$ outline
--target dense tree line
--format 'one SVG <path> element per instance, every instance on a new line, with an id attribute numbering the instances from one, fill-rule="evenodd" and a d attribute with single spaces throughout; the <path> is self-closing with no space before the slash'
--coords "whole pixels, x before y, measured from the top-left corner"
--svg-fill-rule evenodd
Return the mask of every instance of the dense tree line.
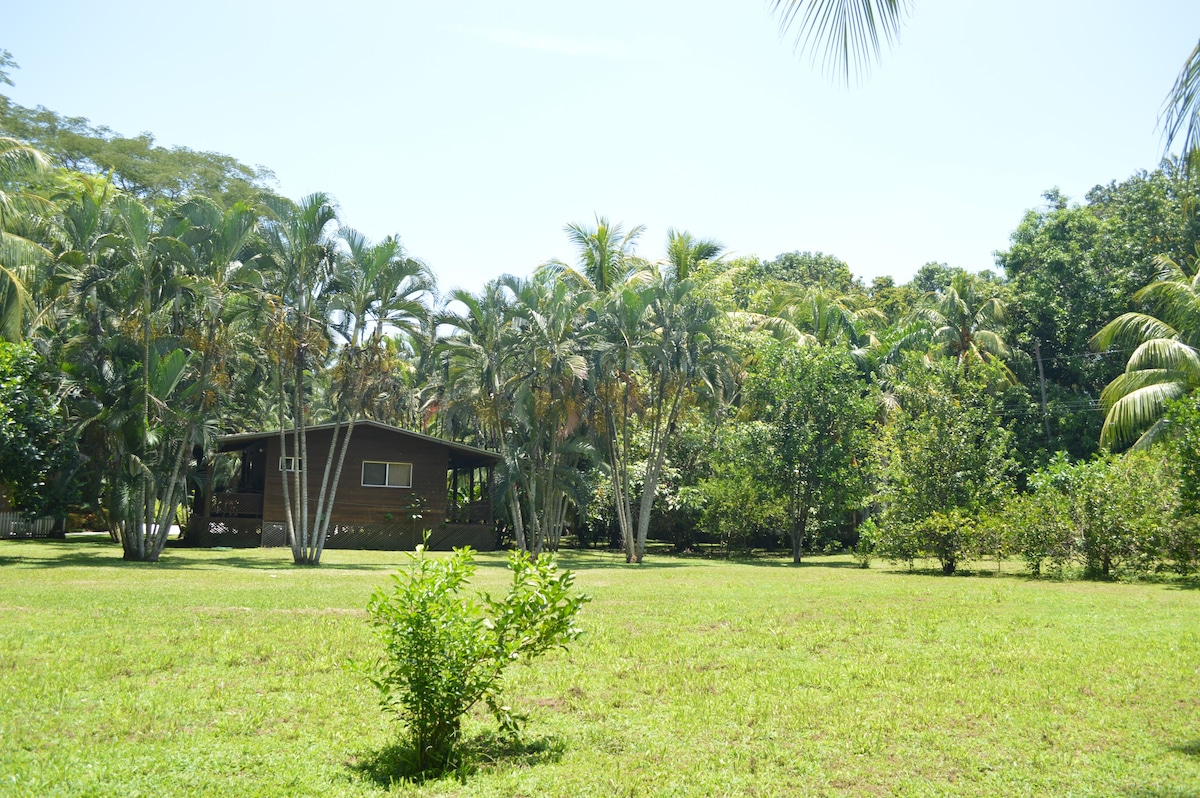
<path id="1" fill-rule="evenodd" d="M 344 223 L 332 198 L 318 193 L 294 202 L 267 190 L 267 173 L 215 154 L 164 148 L 4 99 L 0 105 L 0 332 L 0 472 L 11 499 L 29 514 L 84 512 L 123 544 L 128 559 L 157 560 L 217 434 L 278 428 L 283 451 L 301 466 L 282 480 L 295 562 L 318 564 L 355 420 L 369 418 L 488 447 L 502 456 L 493 495 L 513 544 L 532 553 L 557 549 L 565 540 L 612 542 L 638 563 L 655 537 L 685 549 L 707 538 L 726 548 L 787 546 L 796 562 L 809 550 L 855 544 L 858 524 L 871 518 L 861 548 L 905 560 L 936 556 L 948 573 L 966 558 L 1025 553 L 1033 568 L 1075 561 L 1099 575 L 1118 568 L 1190 567 L 1196 547 L 1186 446 L 1128 461 L 1098 452 L 1190 435 L 1191 415 L 1176 407 L 1200 384 L 1200 302 L 1197 298 L 1195 191 L 1176 162 L 1095 189 L 1078 205 L 1054 191 L 1019 223 L 995 273 L 970 274 L 945 264 L 926 263 L 907 284 L 882 276 L 866 287 L 832 254 L 796 251 L 768 260 L 724 257 L 721 243 L 671 229 L 657 261 L 637 254 L 643 231 L 601 217 L 565 228 L 576 257 L 540 265 L 527 277 L 501 276 L 476 291 L 439 292 L 430 268 L 406 252 L 398 235 L 374 243 Z M 1092 485 L 1148 473 L 1152 461 L 1156 484 L 1174 489 L 1170 529 L 1108 556 L 1049 540 L 1032 519 L 1058 516 L 1069 539 L 1084 523 L 1064 508 Z M 326 463 L 309 463 L 306 429 L 327 420 L 347 422 Z M 317 496 L 307 496 L 309 468 L 323 475 Z"/>

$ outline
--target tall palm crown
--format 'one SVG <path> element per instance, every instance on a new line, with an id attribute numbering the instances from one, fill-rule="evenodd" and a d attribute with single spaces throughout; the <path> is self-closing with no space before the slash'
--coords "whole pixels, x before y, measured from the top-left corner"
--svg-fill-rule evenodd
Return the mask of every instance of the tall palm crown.
<path id="1" fill-rule="evenodd" d="M 762 325 L 784 340 L 793 340 L 801 345 L 826 345 L 840 340 L 856 347 L 866 344 L 866 337 L 861 330 L 862 324 L 869 321 L 881 321 L 881 314 L 872 308 L 856 309 L 852 307 L 852 297 L 817 286 L 805 286 L 795 283 L 780 283 L 773 288 L 772 317 L 765 320 Z"/>
<path id="2" fill-rule="evenodd" d="M 634 257 L 634 249 L 638 239 L 644 231 L 644 225 L 637 225 L 626 234 L 621 224 L 613 224 L 605 217 L 597 215 L 595 228 L 576 223 L 567 225 L 565 230 L 578 251 L 577 265 L 573 267 L 559 261 L 552 261 L 546 265 L 554 271 L 560 272 L 579 282 L 585 288 L 603 295 L 624 281 L 629 274 L 643 264 Z"/>
<path id="3" fill-rule="evenodd" d="M 435 317 L 436 325 L 450 327 L 453 331 L 440 342 L 439 349 L 446 361 L 446 390 L 449 401 L 444 409 L 453 436 L 463 433 L 478 425 L 481 445 L 493 448 L 502 447 L 504 424 L 509 406 L 506 384 L 508 380 L 505 341 L 511 319 L 511 301 L 507 291 L 497 279 L 486 285 L 478 296 L 461 289 L 450 291 L 449 302 L 463 306 L 463 312 L 443 311 Z"/>
<path id="4" fill-rule="evenodd" d="M 336 254 L 328 232 L 336 217 L 336 210 L 330 198 L 322 193 L 315 193 L 304 198 L 297 204 L 281 198 L 268 198 L 263 202 L 268 212 L 261 231 L 267 255 L 275 266 L 278 291 L 285 305 L 291 305 L 304 317 L 312 311 L 312 306 L 326 285 Z"/>
<path id="5" fill-rule="evenodd" d="M 338 259 L 331 286 L 333 292 L 330 307 L 337 317 L 335 326 L 340 334 L 354 346 L 361 344 L 368 335 L 377 342 L 388 329 L 410 337 L 418 334 L 428 314 L 423 298 L 433 289 L 434 280 L 427 267 L 418 260 L 409 257 L 397 236 L 389 236 L 375 245 L 359 232 L 350 228 L 342 228 L 338 233 L 346 249 L 344 256 Z"/>
<path id="6" fill-rule="evenodd" d="M 1110 383 L 1101 394 L 1101 402 L 1107 412 L 1101 435 L 1101 446 L 1121 445 L 1137 437 L 1135 447 L 1151 444 L 1163 431 L 1166 406 L 1170 400 L 1181 398 L 1200 385 L 1200 273 L 1197 269 L 1199 258 L 1193 257 L 1182 265 L 1167 258 L 1159 258 L 1160 271 L 1156 280 L 1134 294 L 1135 301 L 1146 303 L 1156 314 L 1130 312 L 1117 317 L 1092 338 L 1093 344 L 1102 351 L 1115 347 L 1133 346 L 1125 371 Z"/>
<path id="7" fill-rule="evenodd" d="M 718 260 L 725 250 L 725 246 L 714 239 L 697 239 L 689 232 L 669 228 L 668 233 L 666 261 L 670 268 L 672 279 L 683 280 L 689 279 L 693 270 L 702 262 Z"/>
<path id="8" fill-rule="evenodd" d="M 914 318 L 929 324 L 932 343 L 943 348 L 945 354 L 955 357 L 968 369 L 973 362 L 999 361 L 1008 356 L 1008 349 L 997 329 L 1005 320 L 1005 304 L 995 296 L 987 297 L 986 284 L 971 274 L 957 273 L 947 288 L 928 296 L 929 305 L 914 312 Z M 1013 375 L 1005 370 L 1011 380 Z"/>
<path id="9" fill-rule="evenodd" d="M 31 265 L 49 258 L 49 252 L 29 237 L 30 231 L 19 229 L 22 222 L 39 217 L 52 206 L 47 200 L 24 188 L 26 179 L 49 171 L 49 162 L 46 156 L 37 150 L 12 138 L 0 137 L 0 337 L 15 341 L 22 337 L 24 320 L 33 307 L 30 291 Z"/>

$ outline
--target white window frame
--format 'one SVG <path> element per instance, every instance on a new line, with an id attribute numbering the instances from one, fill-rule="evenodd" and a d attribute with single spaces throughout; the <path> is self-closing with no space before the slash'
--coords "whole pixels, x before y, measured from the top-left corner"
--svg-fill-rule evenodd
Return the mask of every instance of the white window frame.
<path id="1" fill-rule="evenodd" d="M 292 472 L 302 470 L 302 459 L 294 456 L 286 456 L 284 457 L 280 457 L 279 466 L 279 470 L 283 472 Z"/>
<path id="2" fill-rule="evenodd" d="M 366 487 L 393 488 L 401 488 L 412 489 L 413 465 L 411 462 L 371 461 L 362 461 L 361 480 L 361 486 Z M 384 475 L 385 479 L 383 484 L 365 482 L 365 469 L 367 465 L 382 465 L 386 467 Z M 388 484 L 390 481 L 391 466 L 407 466 L 409 474 L 408 484 L 402 485 L 396 485 Z"/>

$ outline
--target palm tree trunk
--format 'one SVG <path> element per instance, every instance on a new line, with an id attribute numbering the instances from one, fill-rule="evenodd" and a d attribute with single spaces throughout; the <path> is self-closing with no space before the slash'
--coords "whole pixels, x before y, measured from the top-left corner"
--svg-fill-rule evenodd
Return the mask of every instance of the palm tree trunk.
<path id="1" fill-rule="evenodd" d="M 351 414 L 341 446 L 332 478 L 332 484 L 328 486 L 328 502 L 325 501 L 326 487 L 329 477 L 329 466 L 327 462 L 325 475 L 323 479 L 321 495 L 318 503 L 316 551 L 314 564 L 319 564 L 319 560 L 324 548 L 339 483 L 355 424 L 355 417 Z M 335 426 L 334 435 L 330 447 L 331 458 L 337 438 L 337 430 Z"/>
<path id="2" fill-rule="evenodd" d="M 295 525 L 288 482 L 288 473 L 281 468 L 282 494 L 285 518 L 285 526 L 289 545 L 292 550 L 294 561 L 299 562 L 301 558 L 301 551 Z M 278 371 L 278 398 L 279 446 L 281 465 L 286 455 L 287 448 L 286 421 L 286 392 L 283 380 L 284 364 L 280 360 Z"/>
<path id="3" fill-rule="evenodd" d="M 659 414 L 652 425 L 650 445 L 648 449 L 647 465 L 637 522 L 637 547 L 635 553 L 635 561 L 640 563 L 644 557 L 650 519 L 654 497 L 665 460 L 667 432 L 675 422 L 681 405 L 683 390 L 682 385 L 675 390 L 665 419 Z M 667 380 L 663 379 L 661 383 L 661 391 L 665 393 Z"/>

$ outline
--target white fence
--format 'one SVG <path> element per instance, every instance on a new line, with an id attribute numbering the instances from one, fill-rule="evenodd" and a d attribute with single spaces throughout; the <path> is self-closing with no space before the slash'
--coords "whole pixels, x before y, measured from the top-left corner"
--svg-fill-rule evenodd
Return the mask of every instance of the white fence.
<path id="1" fill-rule="evenodd" d="M 54 525 L 54 519 L 50 517 L 45 517 L 30 521 L 26 520 L 19 512 L 0 512 L 0 539 L 7 538 L 43 538 L 48 537 Z"/>

